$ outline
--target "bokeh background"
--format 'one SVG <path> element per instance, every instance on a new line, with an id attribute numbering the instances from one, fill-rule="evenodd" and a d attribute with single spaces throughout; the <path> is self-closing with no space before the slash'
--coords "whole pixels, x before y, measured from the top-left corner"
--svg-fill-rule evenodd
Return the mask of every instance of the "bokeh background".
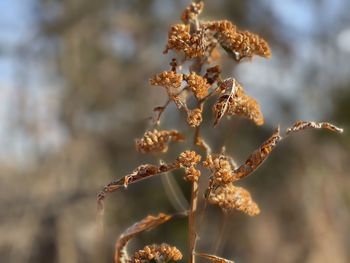
<path id="1" fill-rule="evenodd" d="M 178 211 L 167 183 L 159 177 L 129 187 L 128 191 L 123 191 L 110 195 L 106 202 L 105 235 L 100 236 L 96 223 L 96 194 L 104 184 L 129 172 L 141 163 L 173 159 L 183 146 L 173 147 L 167 156 L 145 156 L 135 153 L 133 139 L 141 136 L 149 125 L 148 117 L 152 116 L 152 108 L 163 103 L 165 96 L 160 88 L 151 88 L 148 83 L 149 76 L 167 68 L 172 55 L 162 55 L 169 26 L 179 20 L 179 15 L 190 0 L 0 0 L 0 258 L 1 262 L 18 262 L 39 263 L 112 262 L 115 240 L 123 229 L 150 213 Z M 270 135 L 274 127 L 279 124 L 284 128 L 300 119 L 306 120 L 331 121 L 346 129 L 342 137 L 326 131 L 310 131 L 294 135 L 279 145 L 263 166 L 252 176 L 244 180 L 241 185 L 249 189 L 263 211 L 258 217 L 251 218 L 235 212 L 225 217 L 218 208 L 208 207 L 198 229 L 199 234 L 198 249 L 233 259 L 237 262 L 300 262 L 335 263 L 350 262 L 350 103 L 350 2 L 346 0 L 208 0 L 203 19 L 229 19 L 241 27 L 260 34 L 271 43 L 273 57 L 268 60 L 258 58 L 238 65 L 230 59 L 222 59 L 226 76 L 233 76 L 242 83 L 248 93 L 259 100 L 266 120 L 264 127 L 256 127 L 250 122 L 235 118 L 223 121 L 215 130 L 211 129 L 212 114 L 207 108 L 205 137 L 217 151 L 224 145 L 237 162 L 241 162 Z M 146 244 L 163 241 L 177 246 L 186 254 L 186 220 L 179 219 L 141 235 L 130 244 L 130 250 L 142 248 Z M 182 116 L 171 106 L 164 116 L 163 127 L 181 129 L 187 134 L 191 133 Z M 175 173 L 174 177 L 187 199 L 188 185 L 181 181 L 181 173 Z"/>

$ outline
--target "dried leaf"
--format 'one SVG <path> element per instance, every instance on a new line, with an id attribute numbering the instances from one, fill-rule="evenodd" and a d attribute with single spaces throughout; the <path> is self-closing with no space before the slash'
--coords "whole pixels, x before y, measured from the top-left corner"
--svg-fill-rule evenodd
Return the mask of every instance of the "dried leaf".
<path id="1" fill-rule="evenodd" d="M 149 215 L 145 218 L 138 222 L 134 224 L 123 232 L 117 241 L 115 247 L 115 258 L 114 256 L 115 263 L 121 263 L 123 258 L 123 257 L 127 256 L 123 252 L 123 251 L 126 247 L 127 243 L 135 236 L 140 233 L 144 231 L 150 230 L 166 222 L 172 218 L 172 216 L 161 213 L 157 216 L 155 216 Z"/>
<path id="2" fill-rule="evenodd" d="M 279 126 L 274 132 L 271 137 L 267 140 L 256 150 L 251 154 L 244 164 L 237 168 L 234 172 L 235 179 L 237 180 L 247 176 L 257 169 L 264 161 L 270 154 L 273 149 L 274 149 L 278 142 L 282 140 L 282 138 L 280 135 L 280 131 Z"/>
<path id="3" fill-rule="evenodd" d="M 327 122 L 320 122 L 318 123 L 316 122 L 298 121 L 291 127 L 287 129 L 286 130 L 286 134 L 288 135 L 292 133 L 296 132 L 310 128 L 319 129 L 327 129 L 331 131 L 339 133 L 343 133 L 343 129 L 339 128 L 332 124 Z"/>
<path id="4" fill-rule="evenodd" d="M 98 194 L 97 198 L 98 210 L 101 214 L 103 213 L 104 205 L 103 203 L 107 193 L 110 193 L 116 191 L 122 187 L 127 187 L 129 184 L 134 183 L 153 176 L 158 174 L 163 173 L 174 170 L 180 168 L 179 162 L 175 162 L 171 164 L 162 164 L 159 166 L 148 164 L 141 165 L 135 169 L 132 173 L 125 176 L 121 178 L 106 185 L 102 191 Z"/>
<path id="5" fill-rule="evenodd" d="M 214 263 L 234 263 L 234 261 L 222 258 L 215 255 L 208 254 L 204 253 L 200 253 L 196 252 L 195 255 L 209 260 Z"/>
<path id="6" fill-rule="evenodd" d="M 214 126 L 216 126 L 220 121 L 224 115 L 228 110 L 230 102 L 230 101 L 233 97 L 235 93 L 235 80 L 231 78 L 224 80 L 222 84 L 220 85 L 220 89 L 223 90 L 228 91 L 228 94 L 226 94 L 220 97 L 217 103 L 214 105 L 215 116 Z"/>
<path id="7" fill-rule="evenodd" d="M 229 94 L 227 90 L 225 94 L 219 97 L 213 108 L 215 115 L 215 124 L 222 118 L 224 114 L 231 116 L 235 115 L 247 118 L 255 122 L 256 125 L 261 125 L 264 123 L 264 119 L 258 103 L 256 100 L 246 94 L 240 84 L 233 80 L 234 82 L 233 86 L 229 90 Z M 223 91 L 227 87 L 227 83 L 223 82 L 223 84 L 219 86 L 219 90 Z"/>
<path id="8" fill-rule="evenodd" d="M 216 82 L 219 78 L 220 77 L 221 69 L 219 65 L 217 65 L 206 69 L 206 74 L 204 76 L 205 79 L 207 79 L 207 82 L 211 85 Z"/>

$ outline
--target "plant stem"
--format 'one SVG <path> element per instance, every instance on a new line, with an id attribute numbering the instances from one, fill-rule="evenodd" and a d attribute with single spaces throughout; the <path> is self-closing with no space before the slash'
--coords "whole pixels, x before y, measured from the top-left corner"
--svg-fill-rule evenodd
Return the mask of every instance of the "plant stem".
<path id="1" fill-rule="evenodd" d="M 195 218 L 195 214 L 197 210 L 198 192 L 198 183 L 199 182 L 195 181 L 192 183 L 191 196 L 191 205 L 188 217 L 189 235 L 188 239 L 189 243 L 189 263 L 195 263 L 195 251 L 196 239 Z"/>

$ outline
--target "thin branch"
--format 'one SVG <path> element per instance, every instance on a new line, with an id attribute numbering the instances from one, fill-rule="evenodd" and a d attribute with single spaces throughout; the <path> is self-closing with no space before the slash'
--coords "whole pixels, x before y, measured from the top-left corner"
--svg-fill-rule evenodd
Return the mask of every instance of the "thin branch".
<path id="1" fill-rule="evenodd" d="M 198 198 L 198 184 L 197 180 L 192 182 L 191 195 L 191 205 L 188 218 L 189 226 L 189 231 L 188 229 L 189 235 L 189 241 L 188 239 L 189 245 L 189 261 L 190 263 L 194 263 L 195 261 L 195 254 L 196 237 L 197 239 L 196 232 L 195 221 L 197 208 Z"/>
<path id="2" fill-rule="evenodd" d="M 160 120 L 164 112 L 170 104 L 173 101 L 178 108 L 183 108 L 187 111 L 188 109 L 186 103 L 182 103 L 179 101 L 174 99 L 178 97 L 182 94 L 182 93 L 188 90 L 187 87 L 186 87 L 181 90 L 181 91 L 174 95 L 170 96 L 170 94 L 168 94 L 169 96 L 168 100 L 166 102 L 163 106 L 159 106 L 154 108 L 153 111 L 158 113 L 154 119 L 153 120 L 154 124 L 157 126 L 159 126 L 160 122 Z"/>

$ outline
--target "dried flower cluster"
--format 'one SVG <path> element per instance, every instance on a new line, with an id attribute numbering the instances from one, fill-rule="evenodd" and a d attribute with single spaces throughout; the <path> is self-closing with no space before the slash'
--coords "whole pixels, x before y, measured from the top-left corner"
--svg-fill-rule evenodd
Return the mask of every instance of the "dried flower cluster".
<path id="1" fill-rule="evenodd" d="M 223 115 L 227 114 L 229 116 L 237 115 L 238 116 L 247 118 L 255 122 L 256 125 L 263 125 L 264 121 L 263 115 L 260 109 L 260 107 L 256 100 L 245 94 L 245 93 L 241 85 L 239 85 L 234 79 L 229 79 L 222 83 L 221 88 L 224 92 L 224 94 L 220 96 L 215 104 L 214 103 L 213 109 L 215 116 L 215 124 L 217 124 L 223 116 Z"/>
<path id="2" fill-rule="evenodd" d="M 179 216 L 186 216 L 188 220 L 188 240 L 189 262 L 193 263 L 196 256 L 204 258 L 217 263 L 231 263 L 234 262 L 217 256 L 196 251 L 196 219 L 199 195 L 199 182 L 202 173 L 208 174 L 209 180 L 204 201 L 219 207 L 225 212 L 237 210 L 251 216 L 259 214 L 260 210 L 248 191 L 236 185 L 240 180 L 253 173 L 267 158 L 278 143 L 291 134 L 308 128 L 325 129 L 340 133 L 344 130 L 326 122 L 314 122 L 298 121 L 281 135 L 279 128 L 240 165 L 236 165 L 231 156 L 227 155 L 224 150 L 220 153 L 212 153 L 209 145 L 202 137 L 200 131 L 204 118 L 203 113 L 208 103 L 214 114 L 213 121 L 216 127 L 225 116 L 235 116 L 247 118 L 257 125 L 264 124 L 264 118 L 258 102 L 247 94 L 241 84 L 232 77 L 222 77 L 220 65 L 211 65 L 217 56 L 220 48 L 237 62 L 241 62 L 245 58 L 251 58 L 256 55 L 268 58 L 272 54 L 266 41 L 257 35 L 247 31 L 242 31 L 229 21 L 225 20 L 217 21 L 203 21 L 198 18 L 204 7 L 203 1 L 199 1 L 188 6 L 182 14 L 181 18 L 183 23 L 174 25 L 170 28 L 165 52 L 174 51 L 183 56 L 180 64 L 174 57 L 170 63 L 171 69 L 157 74 L 150 79 L 150 85 L 162 87 L 168 96 L 166 104 L 154 108 L 155 116 L 153 124 L 156 128 L 146 131 L 142 138 L 135 140 L 136 150 L 141 153 L 164 153 L 168 150 L 170 142 L 186 141 L 182 133 L 176 130 L 163 130 L 159 128 L 162 115 L 170 103 L 174 103 L 179 111 L 184 111 L 187 117 L 186 122 L 193 130 L 193 145 L 183 152 L 179 154 L 177 159 L 170 163 L 152 164 L 141 164 L 129 174 L 106 185 L 98 195 L 99 212 L 103 213 L 103 202 L 107 194 L 126 187 L 131 184 L 160 174 L 169 173 L 175 170 L 183 169 L 184 179 L 191 184 L 191 199 L 189 210 L 179 214 L 171 215 L 160 214 L 156 216 L 148 216 L 132 225 L 121 234 L 116 243 L 115 262 L 162 262 L 177 261 L 182 259 L 182 254 L 176 247 L 172 247 L 166 244 L 147 246 L 135 253 L 130 259 L 125 251 L 128 241 L 143 231 L 149 230 Z M 185 62 L 189 62 L 190 66 L 186 69 Z"/>
<path id="3" fill-rule="evenodd" d="M 176 247 L 172 247 L 167 244 L 163 243 L 164 244 L 158 245 L 154 244 L 149 246 L 145 246 L 142 250 L 137 251 L 129 262 L 132 263 L 139 263 L 154 262 L 159 263 L 173 261 L 178 261 L 182 259 L 182 254 Z"/>
<path id="4" fill-rule="evenodd" d="M 234 180 L 233 171 L 234 168 L 229 161 L 228 157 L 223 155 L 208 155 L 206 159 L 203 163 L 204 166 L 210 169 L 213 182 L 213 183 L 218 184 L 226 184 L 231 182 Z"/>
<path id="5" fill-rule="evenodd" d="M 181 153 L 178 159 L 180 166 L 185 168 L 185 179 L 188 181 L 198 181 L 200 174 L 201 176 L 200 170 L 197 169 L 196 166 L 200 161 L 202 156 L 198 155 L 195 151 L 186 151 L 182 153 Z"/>
<path id="6" fill-rule="evenodd" d="M 172 26 L 168 36 L 168 43 L 165 52 L 171 49 L 184 52 L 187 58 L 203 57 L 205 56 L 210 57 L 211 53 L 218 44 L 238 61 L 246 57 L 250 58 L 256 55 L 268 58 L 271 54 L 270 48 L 267 42 L 259 36 L 248 31 L 241 31 L 229 21 L 226 20 L 200 23 L 197 19 L 202 10 L 203 4 L 195 4 L 186 9 L 183 15 L 183 22 L 186 24 L 179 24 Z M 196 29 L 192 34 L 191 32 L 189 22 L 193 22 Z"/>
<path id="7" fill-rule="evenodd" d="M 156 129 L 152 130 L 154 131 L 147 131 L 141 139 L 136 139 L 135 142 L 137 151 L 142 152 L 140 153 L 161 152 L 166 152 L 168 148 L 168 143 L 169 141 L 178 142 L 183 140 L 184 138 L 178 131 L 174 130 L 163 130 L 159 131 Z"/>
<path id="8" fill-rule="evenodd" d="M 174 89 L 178 89 L 182 86 L 181 85 L 183 79 L 183 75 L 181 74 L 177 74 L 176 72 L 172 71 L 165 71 L 161 73 L 156 75 L 150 79 L 150 84 L 156 86 L 161 86 L 169 90 Z"/>
<path id="9" fill-rule="evenodd" d="M 181 18 L 184 23 L 187 24 L 192 21 L 194 21 L 203 10 L 204 6 L 204 4 L 203 2 L 200 2 L 196 3 L 191 3 L 183 12 Z"/>
<path id="10" fill-rule="evenodd" d="M 236 187 L 231 183 L 220 185 L 211 191 L 208 197 L 208 201 L 213 204 L 220 206 L 224 211 L 228 211 L 234 209 L 241 211 L 251 216 L 254 216 L 260 213 L 260 210 L 257 204 L 253 201 L 249 192 L 241 187 Z"/>
<path id="11" fill-rule="evenodd" d="M 188 110 L 187 114 L 187 123 L 192 127 L 199 127 L 202 122 L 202 110 L 199 108 L 197 108 L 193 110 Z"/>
<path id="12" fill-rule="evenodd" d="M 188 85 L 188 87 L 193 93 L 196 98 L 200 100 L 204 98 L 208 95 L 208 89 L 210 88 L 210 84 L 208 84 L 206 79 L 199 75 L 194 72 L 193 72 L 186 76 L 185 75 L 185 79 Z"/>

